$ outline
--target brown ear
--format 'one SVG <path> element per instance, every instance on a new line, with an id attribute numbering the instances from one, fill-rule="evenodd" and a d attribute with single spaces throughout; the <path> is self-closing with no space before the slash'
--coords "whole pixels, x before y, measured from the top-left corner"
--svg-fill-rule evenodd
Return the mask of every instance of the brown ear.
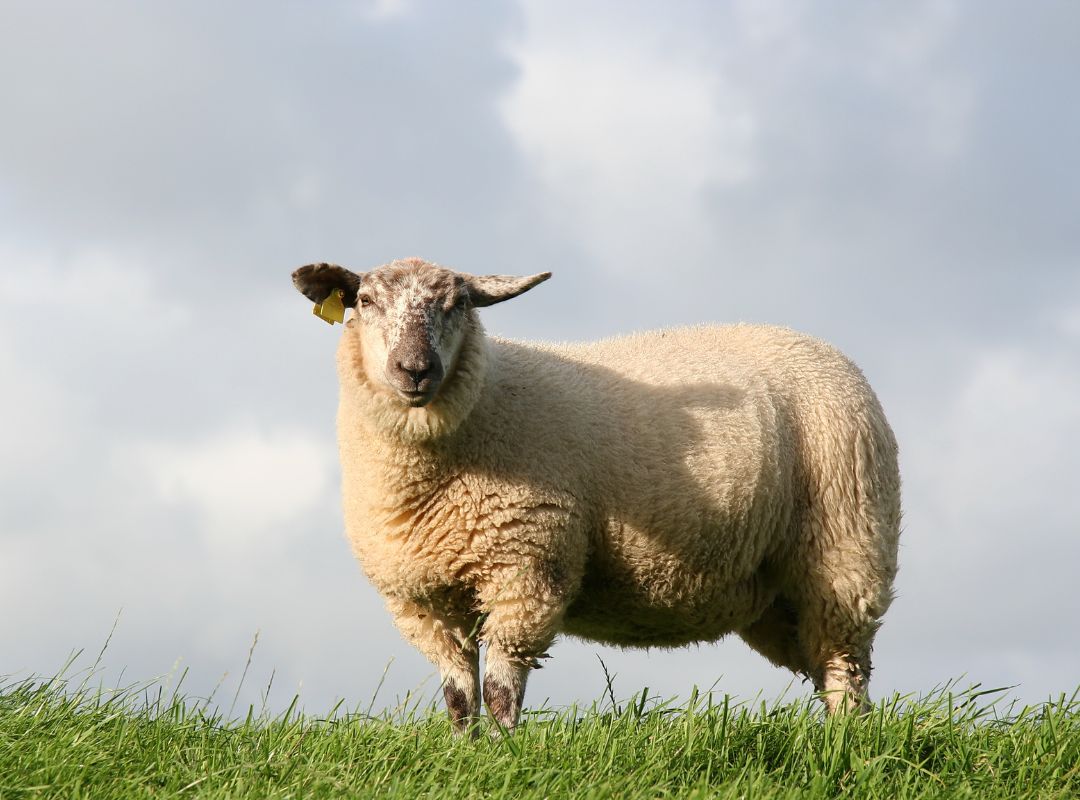
<path id="1" fill-rule="evenodd" d="M 468 292 L 471 304 L 476 307 L 486 307 L 518 296 L 551 277 L 550 271 L 525 277 L 498 275 L 479 276 L 463 275 Z"/>
<path id="2" fill-rule="evenodd" d="M 293 283 L 302 294 L 314 303 L 322 303 L 337 288 L 343 292 L 342 302 L 347 307 L 356 307 L 358 290 L 363 276 L 340 266 L 327 263 L 317 263 L 303 266 L 292 273 Z"/>

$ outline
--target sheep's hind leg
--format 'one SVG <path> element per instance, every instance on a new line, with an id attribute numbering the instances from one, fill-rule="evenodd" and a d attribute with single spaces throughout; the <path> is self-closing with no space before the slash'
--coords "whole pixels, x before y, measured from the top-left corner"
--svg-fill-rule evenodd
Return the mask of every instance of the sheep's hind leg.
<path id="1" fill-rule="evenodd" d="M 846 608 L 834 598 L 830 601 L 820 599 L 800 613 L 800 638 L 810 666 L 809 674 L 830 715 L 836 713 L 869 710 L 868 687 L 871 671 L 871 645 L 880 622 L 857 609 Z"/>
<path id="2" fill-rule="evenodd" d="M 871 668 L 869 646 L 860 648 L 844 647 L 836 647 L 831 654 L 823 658 L 823 663 L 814 670 L 815 686 L 825 704 L 829 714 L 852 712 L 865 713 L 871 708 L 867 692 Z"/>
<path id="3" fill-rule="evenodd" d="M 870 640 L 873 635 L 844 635 L 830 637 L 822 634 L 829 628 L 820 629 L 815 625 L 807 612 L 799 613 L 791 602 L 781 595 L 752 625 L 738 632 L 744 641 L 774 664 L 810 678 L 830 713 L 868 709 L 867 688 L 870 672 Z M 838 641 L 857 641 L 866 643 L 857 645 L 834 644 Z"/>
<path id="4" fill-rule="evenodd" d="M 850 469 L 837 469 L 826 479 L 817 481 L 818 489 L 812 506 L 806 513 L 801 561 L 804 570 L 798 576 L 800 635 L 804 650 L 814 668 L 813 677 L 830 714 L 845 711 L 867 711 L 870 707 L 867 691 L 871 672 L 871 650 L 881 619 L 892 602 L 901 511 L 895 442 L 877 407 L 868 406 L 846 454 L 836 454 L 838 464 L 850 456 Z M 827 444 L 820 452 L 829 452 Z"/>

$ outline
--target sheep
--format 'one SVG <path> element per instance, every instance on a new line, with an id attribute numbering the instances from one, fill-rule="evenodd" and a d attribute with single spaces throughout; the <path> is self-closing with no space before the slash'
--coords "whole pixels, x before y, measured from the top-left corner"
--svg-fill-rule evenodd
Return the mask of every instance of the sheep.
<path id="1" fill-rule="evenodd" d="M 900 488 L 896 442 L 877 399 L 859 369 L 833 347 L 785 328 L 744 324 L 677 328 L 576 345 L 524 343 L 486 336 L 475 310 L 518 296 L 551 277 L 472 276 L 415 258 L 399 260 L 359 275 L 335 264 L 310 264 L 292 273 L 295 287 L 317 304 L 336 291 L 351 312 L 338 346 L 340 398 L 337 418 L 347 539 L 403 635 L 438 667 L 453 729 L 475 734 L 481 707 L 479 645 L 487 646 L 482 698 L 497 725 L 512 732 L 519 718 L 527 678 L 559 633 L 623 647 L 675 647 L 736 634 L 771 662 L 810 679 L 831 713 L 866 708 L 872 641 L 893 595 L 900 521 Z"/>

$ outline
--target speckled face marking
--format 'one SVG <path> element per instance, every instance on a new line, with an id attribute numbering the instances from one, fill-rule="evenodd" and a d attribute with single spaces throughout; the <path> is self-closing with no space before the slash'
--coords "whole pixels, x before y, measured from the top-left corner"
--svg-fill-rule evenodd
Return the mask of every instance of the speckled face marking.
<path id="1" fill-rule="evenodd" d="M 424 406 L 434 398 L 444 377 L 452 368 L 466 326 L 469 297 L 463 276 L 417 259 L 395 262 L 365 274 L 359 288 L 356 308 L 364 342 L 365 362 L 370 377 L 379 377 L 410 406 Z"/>

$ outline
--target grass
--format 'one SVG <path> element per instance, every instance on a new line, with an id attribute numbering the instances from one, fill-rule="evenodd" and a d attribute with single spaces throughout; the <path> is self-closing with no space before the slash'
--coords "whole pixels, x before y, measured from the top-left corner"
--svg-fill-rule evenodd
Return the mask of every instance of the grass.
<path id="1" fill-rule="evenodd" d="M 153 685 L 106 692 L 59 677 L 0 684 L 0 799 L 172 797 L 255 798 L 390 797 L 600 798 L 1001 797 L 1074 798 L 1080 796 L 1080 691 L 1037 706 L 1008 705 L 1004 690 L 956 690 L 953 683 L 920 698 L 892 697 L 864 717 L 824 719 L 816 701 L 744 705 L 728 697 L 696 696 L 680 706 L 643 693 L 620 705 L 609 701 L 584 711 L 543 709 L 528 713 L 515 736 L 507 738 L 495 731 L 476 742 L 454 738 L 444 714 L 432 708 L 405 708 L 379 716 L 335 710 L 324 719 L 301 715 L 293 707 L 275 718 L 250 709 L 245 719 L 229 719 L 223 712 Z"/>

